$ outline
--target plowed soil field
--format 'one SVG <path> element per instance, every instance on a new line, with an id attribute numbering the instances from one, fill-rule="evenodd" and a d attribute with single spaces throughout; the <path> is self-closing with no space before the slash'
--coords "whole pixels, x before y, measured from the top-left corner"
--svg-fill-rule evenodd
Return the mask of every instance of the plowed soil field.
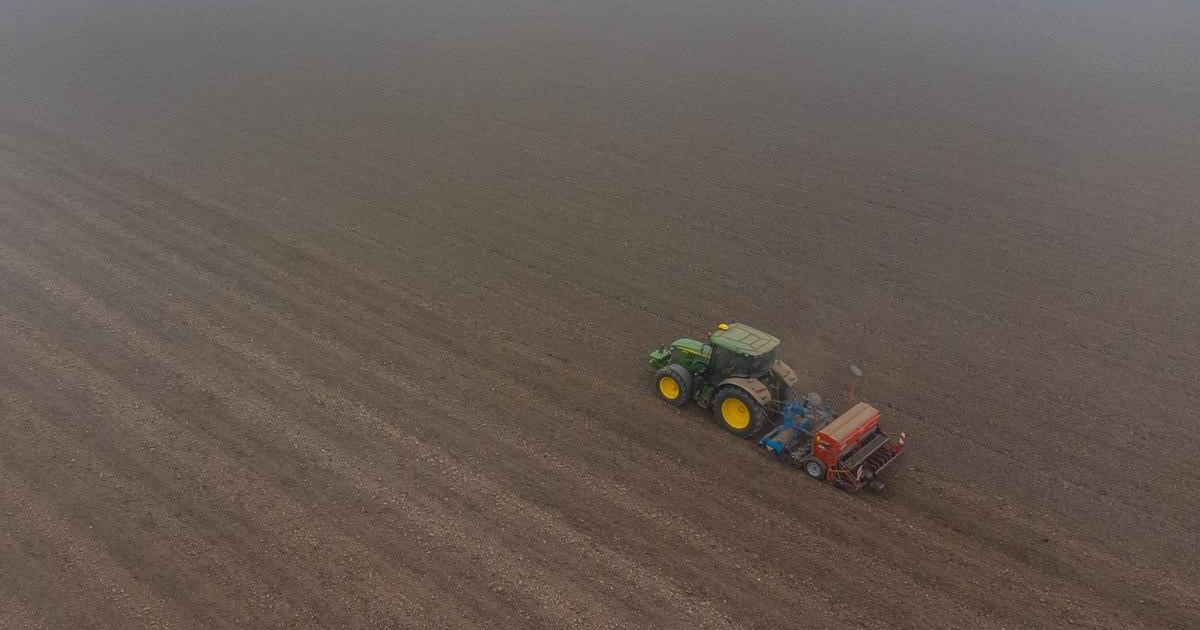
<path id="1" fill-rule="evenodd" d="M 271 628 L 1200 628 L 1200 211 L 1200 8 L 1164 1 L 546 0 L 160 1 L 0 0 L 0 629 Z M 853 362 L 866 370 L 860 390 L 910 442 L 884 493 L 849 495 L 781 466 L 714 425 L 703 410 L 664 406 L 651 392 L 644 354 L 655 345 L 740 320 L 777 334 L 805 386 L 841 406 Z"/>

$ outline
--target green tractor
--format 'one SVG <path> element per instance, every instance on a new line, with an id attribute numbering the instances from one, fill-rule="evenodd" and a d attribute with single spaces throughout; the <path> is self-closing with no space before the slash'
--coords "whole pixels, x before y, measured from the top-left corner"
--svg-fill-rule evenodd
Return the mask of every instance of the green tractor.
<path id="1" fill-rule="evenodd" d="M 796 397 L 797 375 L 789 366 L 776 358 L 775 351 L 781 340 L 743 323 L 719 324 L 706 342 L 685 338 L 655 349 L 649 355 L 650 366 L 655 372 L 653 388 L 664 401 L 680 407 L 693 399 L 701 408 L 711 408 L 718 423 L 729 432 L 744 438 L 754 437 L 768 426 L 776 423 L 784 405 Z"/>

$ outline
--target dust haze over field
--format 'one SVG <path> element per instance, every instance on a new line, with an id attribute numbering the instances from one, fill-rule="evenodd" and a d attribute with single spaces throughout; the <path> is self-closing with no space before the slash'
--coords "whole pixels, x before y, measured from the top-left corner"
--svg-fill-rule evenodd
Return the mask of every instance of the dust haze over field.
<path id="1" fill-rule="evenodd" d="M 1200 627 L 1196 410 L 1200 403 L 1200 7 L 1184 2 L 555 1 L 549 0 L 0 2 L 0 628 L 829 628 Z M 808 389 L 842 401 L 851 362 L 866 369 L 862 390 L 911 447 L 883 495 L 847 495 L 770 461 L 693 409 L 669 409 L 650 393 L 644 355 L 650 347 L 733 318 L 774 332 Z"/>

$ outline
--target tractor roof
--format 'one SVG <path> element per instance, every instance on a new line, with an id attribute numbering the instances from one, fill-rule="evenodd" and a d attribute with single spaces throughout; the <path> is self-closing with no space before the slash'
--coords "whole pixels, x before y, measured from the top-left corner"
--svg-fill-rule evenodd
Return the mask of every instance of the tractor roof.
<path id="1" fill-rule="evenodd" d="M 749 356 L 761 356 L 775 349 L 780 343 L 780 339 L 742 323 L 733 323 L 724 328 L 719 329 L 711 335 L 710 340 L 714 346 L 739 354 Z"/>

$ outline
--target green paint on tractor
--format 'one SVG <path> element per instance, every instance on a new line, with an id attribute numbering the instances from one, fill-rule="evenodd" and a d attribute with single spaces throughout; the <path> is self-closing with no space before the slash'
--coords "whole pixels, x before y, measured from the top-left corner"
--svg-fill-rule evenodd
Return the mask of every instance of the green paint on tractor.
<path id="1" fill-rule="evenodd" d="M 796 396 L 791 387 L 797 382 L 794 371 L 774 355 L 781 340 L 744 323 L 722 324 L 703 341 L 684 338 L 653 350 L 649 355 L 650 367 L 654 370 L 657 392 L 665 400 L 678 406 L 693 401 L 703 408 L 714 408 L 728 429 L 740 435 L 750 435 L 773 423 L 782 403 Z"/>
<path id="2" fill-rule="evenodd" d="M 764 332 L 744 324 L 734 323 L 723 329 L 719 329 L 710 336 L 710 341 L 713 345 L 735 353 L 750 356 L 762 356 L 773 351 L 780 343 L 779 339 Z"/>

